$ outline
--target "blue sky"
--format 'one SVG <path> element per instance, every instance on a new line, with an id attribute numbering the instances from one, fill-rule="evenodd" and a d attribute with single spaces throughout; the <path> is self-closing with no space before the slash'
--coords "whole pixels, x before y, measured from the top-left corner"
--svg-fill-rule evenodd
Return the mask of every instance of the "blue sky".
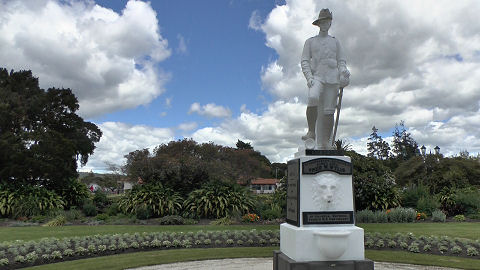
<path id="1" fill-rule="evenodd" d="M 265 39 L 263 34 L 248 27 L 251 14 L 255 11 L 266 16 L 275 6 L 276 2 L 255 0 L 241 1 L 189 1 L 181 0 L 179 1 L 152 1 L 151 6 L 157 13 L 162 36 L 169 41 L 169 46 L 172 50 L 172 55 L 164 61 L 158 64 L 158 68 L 167 71 L 171 77 L 165 85 L 166 92 L 146 106 L 140 106 L 136 108 L 112 113 L 91 119 L 96 122 L 120 121 L 132 124 L 141 124 L 159 127 L 169 127 L 185 122 L 196 122 L 199 128 L 211 125 L 219 120 L 213 117 L 204 117 L 197 114 L 188 114 L 191 105 L 195 102 L 202 104 L 214 103 L 230 109 L 233 117 L 238 115 L 243 104 L 250 110 L 255 111 L 264 110 L 271 98 L 262 88 L 260 77 L 261 68 L 277 56 L 275 51 L 265 46 Z M 127 1 L 96 1 L 100 5 L 111 8 L 120 14 Z M 175 134 L 180 138 L 182 134 Z M 170 104 L 166 103 L 169 98 Z"/>
<path id="2" fill-rule="evenodd" d="M 347 1 L 325 0 L 228 0 L 196 1 L 177 0 L 145 1 L 44 0 L 32 1 L 10 0 L 0 2 L 0 66 L 15 70 L 30 69 L 39 79 L 41 88 L 58 87 L 71 88 L 79 100 L 81 116 L 99 126 L 103 135 L 87 165 L 79 169 L 83 171 L 104 171 L 107 163 L 122 165 L 126 154 L 137 149 L 149 148 L 183 138 L 191 138 L 200 143 L 210 142 L 233 147 L 238 139 L 249 143 L 273 162 L 285 162 L 294 156 L 307 129 L 305 114 L 307 86 L 299 65 L 302 48 L 306 39 L 318 34 L 318 28 L 311 24 L 323 7 L 333 11 L 333 22 L 329 33 L 337 38 L 344 48 L 351 77 L 350 85 L 344 91 L 338 137 L 347 141 L 359 153 L 366 154 L 367 139 L 374 124 L 386 140 L 390 141 L 395 124 L 403 120 L 415 140 L 429 149 L 439 146 L 444 155 L 455 155 L 464 149 L 476 156 L 480 151 L 480 26 L 478 22 L 480 2 L 476 0 L 451 1 L 447 0 L 353 0 Z"/>

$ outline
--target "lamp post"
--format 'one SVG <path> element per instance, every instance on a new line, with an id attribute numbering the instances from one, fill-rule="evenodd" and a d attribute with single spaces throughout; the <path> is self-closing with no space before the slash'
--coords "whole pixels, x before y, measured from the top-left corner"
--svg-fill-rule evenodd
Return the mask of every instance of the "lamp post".
<path id="1" fill-rule="evenodd" d="M 426 148 L 423 144 L 421 148 L 420 148 L 422 156 L 425 157 L 426 153 Z"/>
<path id="2" fill-rule="evenodd" d="M 440 153 L 440 148 L 441 147 L 437 146 L 433 149 L 435 150 L 435 155 L 439 155 Z"/>

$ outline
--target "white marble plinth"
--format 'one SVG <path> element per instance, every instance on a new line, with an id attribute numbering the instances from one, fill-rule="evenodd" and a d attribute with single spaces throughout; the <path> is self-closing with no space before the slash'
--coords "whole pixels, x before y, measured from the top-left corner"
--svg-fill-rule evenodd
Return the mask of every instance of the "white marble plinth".
<path id="1" fill-rule="evenodd" d="M 280 251 L 296 262 L 321 261 L 336 261 L 359 260 L 364 260 L 364 232 L 362 228 L 352 225 L 320 225 L 313 227 L 297 227 L 283 222 L 280 226 Z"/>

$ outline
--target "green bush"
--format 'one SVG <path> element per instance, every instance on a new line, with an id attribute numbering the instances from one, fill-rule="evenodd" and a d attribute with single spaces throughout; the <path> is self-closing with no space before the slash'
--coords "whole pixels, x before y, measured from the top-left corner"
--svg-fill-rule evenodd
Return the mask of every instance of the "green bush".
<path id="1" fill-rule="evenodd" d="M 105 192 L 98 190 L 100 191 L 95 192 L 93 199 L 93 202 L 97 208 L 98 209 L 102 209 L 108 206 L 109 205 L 109 201 Z"/>
<path id="2" fill-rule="evenodd" d="M 108 214 L 104 213 L 100 214 L 99 213 L 96 217 L 97 220 L 101 221 L 105 221 L 109 220 L 110 216 Z"/>
<path id="3" fill-rule="evenodd" d="M 67 222 L 67 218 L 63 215 L 59 215 L 42 226 L 62 226 Z"/>
<path id="4" fill-rule="evenodd" d="M 106 209 L 106 213 L 110 216 L 116 216 L 119 212 L 118 207 L 118 203 L 113 203 Z"/>
<path id="5" fill-rule="evenodd" d="M 466 220 L 465 216 L 463 215 L 457 215 L 453 217 L 454 220 L 458 222 L 462 222 Z"/>
<path id="6" fill-rule="evenodd" d="M 281 207 L 274 205 L 272 208 L 268 209 L 265 210 L 260 213 L 260 217 L 264 220 L 273 220 L 278 219 L 283 217 L 283 212 Z"/>
<path id="7" fill-rule="evenodd" d="M 151 217 L 152 216 L 151 212 L 152 213 L 151 209 L 145 205 L 139 205 L 135 210 L 135 214 L 136 218 L 141 220 L 145 220 Z"/>
<path id="8" fill-rule="evenodd" d="M 432 212 L 432 221 L 437 222 L 445 222 L 446 220 L 446 215 L 440 210 L 437 209 Z"/>
<path id="9" fill-rule="evenodd" d="M 178 192 L 174 192 L 171 188 L 165 187 L 159 183 L 151 184 L 140 186 L 136 186 L 128 193 L 123 196 L 119 201 L 118 206 L 121 211 L 126 214 L 135 214 L 141 206 L 150 211 L 151 216 L 157 216 L 161 217 L 167 215 L 176 215 L 180 213 L 182 206 L 182 198 Z"/>
<path id="10" fill-rule="evenodd" d="M 388 221 L 388 216 L 386 212 L 384 211 L 379 210 L 379 211 L 374 212 L 375 220 L 376 223 L 387 223 Z"/>
<path id="11" fill-rule="evenodd" d="M 416 209 L 420 212 L 426 213 L 428 216 L 432 215 L 432 212 L 439 208 L 440 206 L 440 202 L 433 196 L 428 195 L 430 196 L 425 196 L 420 198 L 417 203 Z"/>
<path id="12" fill-rule="evenodd" d="M 389 221 L 395 223 L 399 223 L 414 222 L 416 219 L 416 212 L 414 209 L 410 208 L 397 207 L 392 209 L 391 210 L 388 215 Z"/>
<path id="13" fill-rule="evenodd" d="M 191 213 L 196 217 L 217 218 L 225 217 L 235 215 L 241 215 L 248 212 L 253 209 L 254 203 L 251 193 L 244 188 L 237 185 L 231 185 L 219 182 L 212 182 L 205 185 L 200 189 L 191 192 L 184 203 L 184 208 L 186 212 Z"/>
<path id="14" fill-rule="evenodd" d="M 164 225 L 184 225 L 185 223 L 185 219 L 177 215 L 168 215 L 170 216 L 165 216 L 159 219 L 159 224 Z"/>
<path id="15" fill-rule="evenodd" d="M 65 208 L 69 209 L 74 206 L 77 207 L 81 207 L 85 199 L 89 197 L 90 192 L 86 185 L 75 179 L 71 179 L 66 182 L 64 186 L 58 189 L 57 192 L 63 199 L 65 202 Z"/>
<path id="16" fill-rule="evenodd" d="M 422 185 L 416 186 L 418 185 L 410 185 L 410 186 L 404 189 L 401 194 L 401 204 L 403 207 L 416 208 L 419 200 L 421 198 L 430 196 L 429 192 L 428 187 Z"/>
<path id="17" fill-rule="evenodd" d="M 96 207 L 91 200 L 85 200 L 85 201 L 82 208 L 83 212 L 85 215 L 86 216 L 96 216 L 98 212 Z"/>
<path id="18" fill-rule="evenodd" d="M 374 223 L 376 222 L 376 218 L 374 212 L 370 210 L 360 210 L 362 211 L 357 211 L 355 217 L 356 215 L 356 222 L 361 223 Z"/>
<path id="19" fill-rule="evenodd" d="M 25 186 L 19 187 L 7 186 L 3 186 L 0 192 L 0 214 L 3 216 L 10 216 L 15 218 L 22 217 L 30 217 L 38 215 L 43 215 L 52 210 L 63 209 L 65 204 L 61 197 L 54 192 L 42 187 L 34 186 Z"/>
<path id="20" fill-rule="evenodd" d="M 474 188 L 469 188 L 467 189 L 460 189 L 455 192 L 453 196 L 453 200 L 456 206 L 461 212 L 461 213 L 466 215 L 473 214 L 477 214 L 480 209 L 480 192 L 478 189 Z"/>
<path id="21" fill-rule="evenodd" d="M 70 210 L 64 212 L 65 217 L 66 217 L 69 222 L 80 219 L 82 215 L 80 210 L 76 209 L 75 205 L 70 208 Z"/>

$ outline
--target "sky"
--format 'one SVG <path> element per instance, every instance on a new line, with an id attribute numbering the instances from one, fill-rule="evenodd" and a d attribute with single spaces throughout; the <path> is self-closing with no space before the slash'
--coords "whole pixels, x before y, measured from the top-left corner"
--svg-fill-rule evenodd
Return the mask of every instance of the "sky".
<path id="1" fill-rule="evenodd" d="M 318 27 L 311 25 L 322 8 L 329 8 L 334 15 L 330 32 L 343 46 L 351 76 L 350 85 L 345 88 L 337 137 L 350 143 L 356 152 L 367 154 L 367 139 L 374 125 L 383 138 L 390 142 L 395 124 L 403 120 L 412 137 L 429 151 L 438 145 L 442 154 L 450 156 L 465 150 L 476 156 L 480 151 L 480 22 L 480 0 L 424 0 L 355 0 L 345 1 L 323 0 L 211 0 L 207 1 L 179 0 L 138 1 L 114 0 L 83 1 L 77 0 L 0 0 L 0 67 L 16 70 L 32 70 L 42 88 L 57 87 L 70 88 L 80 101 L 79 115 L 98 126 L 104 133 L 88 163 L 80 171 L 105 172 L 108 163 L 124 165 L 124 155 L 135 150 L 149 148 L 174 140 L 190 138 L 200 143 L 209 142 L 234 147 L 238 139 L 249 143 L 273 162 L 285 162 L 293 157 L 302 143 L 300 138 L 307 130 L 305 113 L 307 88 L 300 66 L 300 57 L 305 40 L 318 34 Z"/>

